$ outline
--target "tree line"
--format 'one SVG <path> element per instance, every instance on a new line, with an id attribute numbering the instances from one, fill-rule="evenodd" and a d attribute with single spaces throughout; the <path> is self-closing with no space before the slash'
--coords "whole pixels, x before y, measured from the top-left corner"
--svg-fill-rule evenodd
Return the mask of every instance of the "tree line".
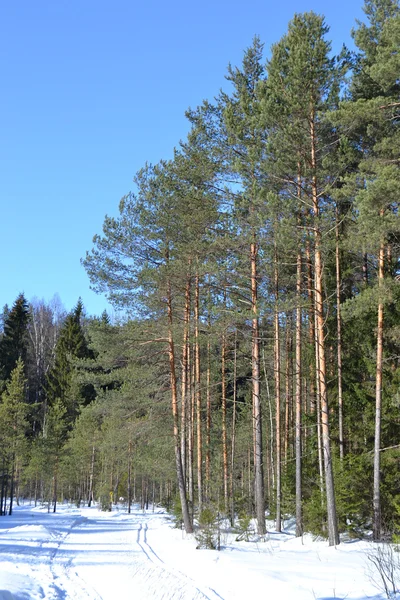
<path id="1" fill-rule="evenodd" d="M 3 444 L 2 508 L 17 483 L 28 493 L 54 503 L 62 496 L 89 503 L 99 497 L 104 508 L 120 497 L 162 501 L 179 507 L 186 532 L 193 532 L 193 520 L 211 505 L 234 522 L 238 514 L 254 515 L 259 535 L 265 535 L 267 509 L 279 532 L 287 515 L 296 515 L 296 536 L 311 531 L 327 536 L 330 545 L 338 544 L 340 531 L 358 535 L 371 527 L 375 541 L 394 534 L 399 528 L 399 387 L 400 369 L 399 204 L 400 12 L 397 0 L 366 0 L 366 23 L 358 23 L 353 35 L 357 50 L 332 56 L 325 19 L 313 12 L 295 15 L 282 39 L 272 46 L 269 60 L 264 61 L 262 40 L 254 38 L 239 67 L 228 66 L 228 91 L 186 113 L 192 128 L 171 159 L 143 167 L 135 176 L 135 190 L 120 201 L 119 218 L 107 217 L 83 263 L 94 288 L 129 316 L 121 323 L 111 323 L 108 317 L 85 318 L 81 303 L 58 324 L 53 314 L 48 321 L 46 343 L 40 337 L 38 306 L 28 309 L 22 295 L 4 318 L 0 355 L 4 391 L 0 416 Z"/>

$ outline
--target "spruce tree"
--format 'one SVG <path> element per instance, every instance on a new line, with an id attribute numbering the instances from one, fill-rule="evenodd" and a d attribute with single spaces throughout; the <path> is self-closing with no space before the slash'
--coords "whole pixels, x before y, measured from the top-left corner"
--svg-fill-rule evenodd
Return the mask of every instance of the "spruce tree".
<path id="1" fill-rule="evenodd" d="M 67 419 L 71 425 L 76 418 L 81 405 L 87 403 L 93 397 L 91 385 L 86 389 L 76 380 L 76 361 L 80 359 L 92 358 L 92 353 L 89 348 L 81 322 L 83 310 L 83 302 L 79 299 L 78 303 L 71 313 L 67 315 L 56 344 L 54 364 L 49 372 L 47 380 L 47 399 L 50 406 L 58 399 L 66 409 Z"/>
<path id="2" fill-rule="evenodd" d="M 29 309 L 28 304 L 23 294 L 20 294 L 17 298 L 8 314 L 5 315 L 3 336 L 0 341 L 0 377 L 6 381 L 10 378 L 11 373 L 15 367 L 18 360 L 26 361 L 28 339 L 27 334 L 27 330 L 29 319 Z"/>

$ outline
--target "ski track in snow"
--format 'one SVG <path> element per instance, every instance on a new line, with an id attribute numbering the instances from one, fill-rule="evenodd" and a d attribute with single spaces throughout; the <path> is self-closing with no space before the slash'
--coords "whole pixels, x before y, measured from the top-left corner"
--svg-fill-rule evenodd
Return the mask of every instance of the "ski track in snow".
<path id="1" fill-rule="evenodd" d="M 20 576 L 28 581 L 39 579 L 33 590 L 14 593 L 7 590 L 0 590 L 0 600 L 22 600 L 34 598 L 45 598 L 49 600 L 64 600 L 74 598 L 84 600 L 103 600 L 93 590 L 89 589 L 83 580 L 72 570 L 73 556 L 68 557 L 63 554 L 62 547 L 73 530 L 87 521 L 86 517 L 60 519 L 57 514 L 54 524 L 51 519 L 51 514 L 45 514 L 37 513 L 38 518 L 49 520 L 46 525 L 33 525 L 27 524 L 0 531 L 0 539 L 8 533 L 14 542 L 24 542 L 25 546 L 18 546 L 19 553 L 23 559 L 25 573 Z M 6 542 L 5 547 L 10 549 L 5 553 L 8 559 L 16 546 Z M 28 514 L 27 519 L 35 515 Z M 16 565 L 16 571 L 20 567 Z"/>
<path id="2" fill-rule="evenodd" d="M 216 591 L 211 588 L 203 588 L 193 580 L 181 572 L 175 569 L 171 570 L 155 551 L 148 541 L 149 526 L 146 520 L 143 525 L 141 521 L 137 529 L 136 543 L 147 560 L 147 564 L 133 562 L 132 571 L 135 577 L 139 575 L 147 581 L 149 586 L 148 591 L 151 592 L 154 588 L 154 598 L 161 600 L 225 600 Z M 160 590 L 165 588 L 165 590 L 160 596 Z"/>
<path id="3" fill-rule="evenodd" d="M 199 583 L 173 566 L 169 566 L 152 546 L 150 520 L 158 516 L 136 512 L 130 515 L 118 513 L 82 516 L 66 518 L 60 514 L 38 512 L 26 516 L 26 520 L 36 515 L 41 523 L 37 525 L 26 524 L 0 531 L 0 540 L 9 535 L 13 543 L 7 543 L 7 547 L 14 553 L 17 549 L 16 542 L 23 542 L 24 546 L 18 546 L 18 551 L 23 554 L 25 566 L 30 567 L 29 578 L 38 584 L 35 594 L 13 593 L 0 589 L 0 600 L 22 600 L 42 598 L 49 600 L 105 600 L 131 598 L 138 600 L 225 600 L 215 590 Z M 165 516 L 160 516 L 161 520 L 165 521 Z"/>
<path id="4" fill-rule="evenodd" d="M 75 527 L 81 526 L 88 520 L 84 517 L 79 517 L 74 520 L 65 534 L 60 539 L 50 556 L 50 570 L 54 579 L 55 599 L 60 600 L 65 600 L 69 598 L 78 598 L 81 600 L 103 600 L 93 588 L 88 587 L 85 582 L 81 579 L 73 568 L 74 555 L 69 556 L 67 552 L 63 551 L 62 547 Z"/>

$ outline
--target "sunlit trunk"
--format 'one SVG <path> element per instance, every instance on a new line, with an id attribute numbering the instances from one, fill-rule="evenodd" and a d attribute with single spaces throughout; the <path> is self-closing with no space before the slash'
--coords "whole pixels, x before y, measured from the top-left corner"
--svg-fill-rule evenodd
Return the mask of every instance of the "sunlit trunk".
<path id="1" fill-rule="evenodd" d="M 344 441 L 343 418 L 343 401 L 342 378 L 342 350 L 341 315 L 341 286 L 340 263 L 339 240 L 339 233 L 338 210 L 336 207 L 336 246 L 335 250 L 336 266 L 336 282 L 337 326 L 337 369 L 338 391 L 338 412 L 339 434 L 339 451 L 340 459 L 343 460 L 344 456 Z"/>
<path id="2" fill-rule="evenodd" d="M 275 265 L 274 268 L 275 303 L 274 324 L 274 368 L 275 390 L 275 400 L 276 446 L 276 531 L 281 532 L 281 391 L 280 393 L 281 378 L 280 367 L 281 369 L 280 350 L 279 319 L 278 304 L 279 286 L 276 248 L 275 247 L 274 258 Z"/>
<path id="3" fill-rule="evenodd" d="M 175 353 L 173 333 L 173 321 L 172 300 L 171 285 L 169 280 L 167 283 L 167 302 L 168 324 L 168 349 L 170 373 L 171 401 L 173 421 L 174 445 L 175 450 L 176 470 L 183 517 L 184 526 L 187 533 L 193 533 L 193 528 L 188 508 L 181 455 L 178 406 L 177 386 L 175 360 Z"/>
<path id="4" fill-rule="evenodd" d="M 258 247 L 254 240 L 250 248 L 251 270 L 251 294 L 253 318 L 252 323 L 252 395 L 253 417 L 254 456 L 255 478 L 255 498 L 257 525 L 257 531 L 259 535 L 264 535 L 266 531 L 265 520 L 265 510 L 264 487 L 263 464 L 262 427 L 262 417 L 260 391 L 260 371 L 259 338 L 258 303 L 257 288 L 257 261 Z"/>
<path id="5" fill-rule="evenodd" d="M 316 174 L 316 152 L 315 115 L 312 110 L 310 122 L 311 160 L 311 166 L 313 173 L 311 183 L 314 220 L 314 235 L 315 239 L 314 260 L 315 306 L 316 316 L 318 363 L 317 378 L 318 376 L 321 411 L 322 441 L 324 457 L 325 483 L 328 519 L 328 529 L 329 545 L 339 545 L 339 538 L 336 511 L 333 470 L 330 441 L 329 419 L 326 376 L 325 335 L 323 303 L 323 294 L 322 271 L 323 270 L 321 249 L 322 245 L 322 235 L 319 222 L 319 201 Z"/>
<path id="6" fill-rule="evenodd" d="M 202 438 L 202 406 L 201 383 L 200 356 L 199 323 L 199 278 L 196 274 L 195 283 L 195 300 L 194 313 L 195 327 L 195 389 L 196 411 L 197 435 L 197 474 L 198 496 L 198 508 L 200 512 L 202 510 L 203 494 L 203 467 Z"/>
<path id="7" fill-rule="evenodd" d="M 187 407 L 188 381 L 188 356 L 189 346 L 188 342 L 189 332 L 190 308 L 190 299 L 191 279 L 188 274 L 185 291 L 185 301 L 183 323 L 182 361 L 181 390 L 181 453 L 184 478 L 186 479 L 187 461 L 186 453 L 187 445 Z"/>
<path id="8" fill-rule="evenodd" d="M 378 307 L 377 324 L 376 385 L 375 431 L 374 452 L 374 456 L 373 499 L 373 540 L 378 542 L 381 538 L 381 510 L 380 487 L 380 456 L 381 434 L 381 418 L 382 396 L 382 380 L 383 358 L 383 326 L 384 310 L 382 296 L 382 289 L 384 274 L 384 268 L 385 246 L 382 244 L 379 251 L 378 270 L 378 283 L 380 290 L 380 294 Z"/>

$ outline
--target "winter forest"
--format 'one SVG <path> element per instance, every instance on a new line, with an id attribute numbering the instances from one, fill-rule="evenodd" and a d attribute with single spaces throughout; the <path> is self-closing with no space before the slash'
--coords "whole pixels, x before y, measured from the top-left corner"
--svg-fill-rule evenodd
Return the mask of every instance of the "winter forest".
<path id="1" fill-rule="evenodd" d="M 47 503 L 52 512 L 66 499 L 79 505 L 99 502 L 105 512 L 122 497 L 128 504 L 156 502 L 172 511 L 188 533 L 222 515 L 233 524 L 255 517 L 258 535 L 265 535 L 267 514 L 279 532 L 288 516 L 296 516 L 296 536 L 309 532 L 324 537 L 330 546 L 339 545 L 341 533 L 360 538 L 371 530 L 374 541 L 398 540 L 400 533 L 400 85 L 400 6 L 397 0 L 365 0 L 365 22 L 356 24 L 353 34 L 355 49 L 332 56 L 328 24 L 316 13 L 295 14 L 285 35 L 269 49 L 255 36 L 239 66 L 229 65 L 217 96 L 186 112 L 190 125 L 188 138 L 178 143 L 172 159 L 145 165 L 134 177 L 135 189 L 120 201 L 118 218 L 107 217 L 82 263 L 95 290 L 107 296 L 119 316 L 86 316 L 83 298 L 68 315 L 55 303 L 26 299 L 22 293 L 2 310 L 0 337 L 0 515 L 10 514 L 23 497 Z"/>

